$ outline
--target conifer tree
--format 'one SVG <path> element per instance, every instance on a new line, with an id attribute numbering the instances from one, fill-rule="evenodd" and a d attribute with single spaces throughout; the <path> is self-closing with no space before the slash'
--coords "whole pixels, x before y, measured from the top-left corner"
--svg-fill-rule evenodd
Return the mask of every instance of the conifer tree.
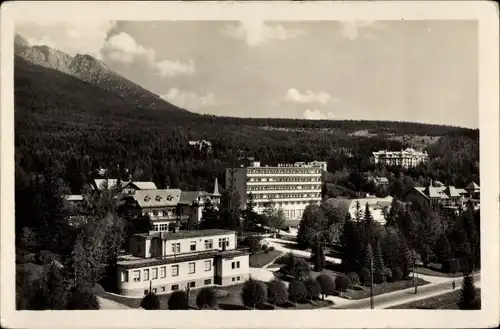
<path id="1" fill-rule="evenodd" d="M 465 274 L 463 278 L 460 299 L 457 304 L 461 310 L 472 310 L 477 308 L 476 294 L 476 290 L 473 277 L 469 274 Z"/>
<path id="2" fill-rule="evenodd" d="M 373 257 L 373 261 L 374 271 L 382 271 L 384 267 L 383 257 L 382 254 L 381 247 L 379 242 L 378 241 L 376 247 L 375 252 Z"/>

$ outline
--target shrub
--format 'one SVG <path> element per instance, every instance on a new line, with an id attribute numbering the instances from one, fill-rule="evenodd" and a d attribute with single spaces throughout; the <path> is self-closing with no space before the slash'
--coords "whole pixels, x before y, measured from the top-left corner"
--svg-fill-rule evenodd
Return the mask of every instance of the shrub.
<path id="1" fill-rule="evenodd" d="M 299 302 L 306 298 L 308 293 L 305 285 L 303 281 L 297 280 L 293 280 L 289 283 L 288 292 L 289 296 L 289 300 L 295 303 Z"/>
<path id="2" fill-rule="evenodd" d="M 240 243 L 244 246 L 248 246 L 252 254 L 253 253 L 254 253 L 261 249 L 261 243 L 262 237 L 257 235 L 252 235 L 247 237 Z"/>
<path id="3" fill-rule="evenodd" d="M 186 292 L 182 290 L 178 290 L 173 292 L 168 301 L 168 309 L 173 310 L 185 310 L 189 309 L 188 298 Z"/>
<path id="4" fill-rule="evenodd" d="M 387 267 L 384 266 L 382 270 L 382 272 L 386 280 L 392 280 L 392 270 Z"/>
<path id="5" fill-rule="evenodd" d="M 396 267 L 391 270 L 392 272 L 392 281 L 399 281 L 403 279 L 403 273 L 401 269 L 402 268 Z"/>
<path id="6" fill-rule="evenodd" d="M 443 272 L 448 273 L 454 274 L 454 273 L 458 272 L 459 268 L 459 263 L 457 259 L 455 258 L 451 258 L 444 262 L 443 261 L 442 268 Z"/>
<path id="7" fill-rule="evenodd" d="M 261 282 L 250 279 L 244 283 L 243 286 L 241 295 L 244 306 L 254 309 L 259 305 L 263 304 L 266 300 L 266 290 Z"/>
<path id="8" fill-rule="evenodd" d="M 267 244 L 263 244 L 265 245 L 262 245 L 261 249 L 266 252 L 270 251 L 267 249 L 269 248 Z"/>
<path id="9" fill-rule="evenodd" d="M 379 284 L 384 282 L 385 281 L 385 277 L 383 271 L 381 270 L 376 270 L 374 273 L 374 283 Z"/>
<path id="10" fill-rule="evenodd" d="M 281 256 L 276 259 L 275 262 L 277 264 L 286 265 L 291 263 L 292 261 L 291 259 L 295 257 L 291 252 L 288 252 Z"/>
<path id="11" fill-rule="evenodd" d="M 209 309 L 213 309 L 217 304 L 216 296 L 212 287 L 203 287 L 199 292 L 196 299 L 196 303 L 199 309 L 207 308 Z"/>
<path id="12" fill-rule="evenodd" d="M 351 272 L 347 273 L 347 276 L 351 282 L 351 285 L 358 285 L 360 284 L 360 280 L 359 275 L 355 272 Z"/>
<path id="13" fill-rule="evenodd" d="M 275 247 L 273 246 L 271 246 L 267 249 L 270 251 L 274 251 L 275 249 Z"/>
<path id="14" fill-rule="evenodd" d="M 300 258 L 295 258 L 292 264 L 288 265 L 285 266 L 288 274 L 295 278 L 299 280 L 304 280 L 310 277 L 310 269 L 309 265 L 304 259 Z"/>
<path id="15" fill-rule="evenodd" d="M 221 298 L 225 297 L 229 295 L 229 292 L 225 290 L 219 289 L 215 289 L 214 292 L 215 297 L 217 298 Z"/>
<path id="16" fill-rule="evenodd" d="M 320 292 L 323 300 L 325 296 L 333 295 L 335 292 L 335 282 L 332 276 L 327 274 L 321 274 L 315 279 L 318 283 L 320 288 Z"/>
<path id="17" fill-rule="evenodd" d="M 157 295 L 151 292 L 150 292 L 143 298 L 141 302 L 141 306 L 143 309 L 150 310 L 156 310 L 160 309 L 160 303 L 159 299 Z"/>
<path id="18" fill-rule="evenodd" d="M 344 292 L 351 286 L 351 282 L 347 276 L 343 275 L 338 275 L 335 280 L 335 286 L 338 291 Z"/>
<path id="19" fill-rule="evenodd" d="M 361 268 L 359 272 L 359 277 L 362 284 L 366 286 L 370 286 L 371 284 L 371 278 L 370 271 L 366 268 Z"/>
<path id="20" fill-rule="evenodd" d="M 81 290 L 77 288 L 70 293 L 68 301 L 68 310 L 96 310 L 100 309 L 100 305 L 95 294 L 91 291 L 87 289 Z"/>
<path id="21" fill-rule="evenodd" d="M 267 288 L 267 294 L 268 302 L 273 305 L 282 305 L 286 303 L 288 299 L 288 291 L 284 282 L 278 279 L 274 279 L 268 283 Z"/>
<path id="22" fill-rule="evenodd" d="M 308 299 L 312 301 L 318 299 L 320 294 L 320 288 L 319 283 L 315 280 L 311 278 L 304 282 L 305 286 L 306 286 L 307 294 Z"/>

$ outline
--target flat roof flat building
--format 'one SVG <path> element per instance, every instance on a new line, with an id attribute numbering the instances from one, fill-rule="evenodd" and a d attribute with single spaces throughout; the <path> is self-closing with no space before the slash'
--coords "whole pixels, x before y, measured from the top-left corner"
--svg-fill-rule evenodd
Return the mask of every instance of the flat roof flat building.
<path id="1" fill-rule="evenodd" d="M 245 206 L 250 194 L 253 196 L 254 208 L 257 213 L 263 213 L 267 204 L 272 204 L 277 208 L 283 209 L 286 220 L 295 220 L 300 219 L 306 206 L 310 204 L 319 204 L 321 200 L 321 191 L 324 174 L 327 170 L 327 163 L 323 161 L 303 162 L 298 162 L 290 164 L 280 164 L 277 166 L 261 166 L 260 162 L 254 161 L 247 166 L 235 168 L 226 168 L 226 187 L 230 187 L 231 179 L 235 179 L 233 183 L 240 196 L 242 210 Z"/>

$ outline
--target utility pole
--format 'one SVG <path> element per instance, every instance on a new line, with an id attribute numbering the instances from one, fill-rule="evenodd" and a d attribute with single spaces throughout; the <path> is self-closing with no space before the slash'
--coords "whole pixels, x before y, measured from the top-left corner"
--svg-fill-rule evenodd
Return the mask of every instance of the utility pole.
<path id="1" fill-rule="evenodd" d="M 370 275 L 371 279 L 370 290 L 370 308 L 373 309 L 374 309 L 374 303 L 373 286 L 374 282 L 373 269 L 373 256 L 370 262 Z"/>

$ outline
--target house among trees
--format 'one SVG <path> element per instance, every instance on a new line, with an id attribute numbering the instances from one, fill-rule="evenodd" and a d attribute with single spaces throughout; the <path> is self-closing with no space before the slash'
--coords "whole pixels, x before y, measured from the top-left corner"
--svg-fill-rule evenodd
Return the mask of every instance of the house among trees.
<path id="1" fill-rule="evenodd" d="M 129 296 L 140 296 L 147 295 L 150 291 L 157 294 L 168 293 L 179 290 L 195 289 L 215 285 L 226 286 L 245 282 L 249 277 L 249 253 L 247 249 L 237 249 L 236 231 L 218 229 L 187 231 L 179 231 L 178 226 L 171 232 L 152 232 L 131 236 L 130 247 L 131 254 L 120 256 L 117 263 L 118 289 L 121 294 Z"/>
<path id="2" fill-rule="evenodd" d="M 415 202 L 421 205 L 432 206 L 439 206 L 443 208 L 454 209 L 456 210 L 461 207 L 464 207 L 465 203 L 472 202 L 475 206 L 479 206 L 479 186 L 474 183 L 469 184 L 465 189 L 452 186 L 444 186 L 439 182 L 432 184 L 432 181 L 428 187 L 415 187 L 408 191 L 403 197 L 404 200 L 408 202 Z"/>
<path id="3" fill-rule="evenodd" d="M 351 218 L 354 219 L 363 217 L 364 211 L 367 204 L 369 208 L 374 221 L 384 225 L 386 221 L 384 214 L 389 211 L 394 198 L 390 196 L 383 198 L 372 197 L 360 198 L 329 198 L 326 202 L 336 208 L 344 209 L 349 212 Z"/>
<path id="4" fill-rule="evenodd" d="M 209 193 L 205 191 L 182 191 L 180 199 L 178 204 L 179 206 L 179 211 L 181 216 L 188 216 L 190 221 L 198 223 L 202 220 L 202 214 L 205 203 L 209 200 L 216 210 L 220 203 L 221 194 L 219 192 L 218 180 L 216 177 L 215 181 L 213 193 Z"/>
<path id="5" fill-rule="evenodd" d="M 133 194 L 139 190 L 156 190 L 157 188 L 156 183 L 149 181 L 121 181 L 118 179 L 94 179 L 90 185 L 93 191 L 101 191 L 105 188 L 111 189 L 115 189 L 119 184 L 120 191 L 125 194 Z"/>

